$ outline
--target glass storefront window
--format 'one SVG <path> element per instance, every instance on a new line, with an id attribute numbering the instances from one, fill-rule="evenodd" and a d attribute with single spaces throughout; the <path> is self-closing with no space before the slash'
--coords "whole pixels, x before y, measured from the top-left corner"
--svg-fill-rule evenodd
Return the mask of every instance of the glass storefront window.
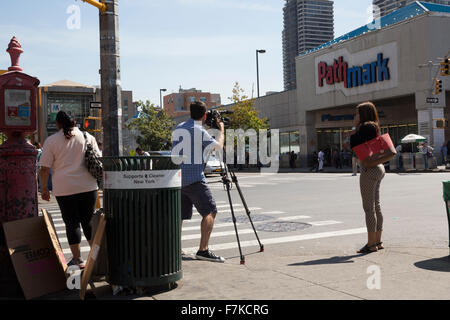
<path id="1" fill-rule="evenodd" d="M 299 132 L 297 131 L 295 132 L 290 132 L 290 152 L 295 151 L 293 152 L 298 153 L 300 152 L 299 137 Z"/>
<path id="2" fill-rule="evenodd" d="M 350 137 L 352 133 L 351 128 L 333 128 L 329 129 L 321 129 L 317 130 L 318 144 L 318 150 L 328 150 L 331 152 L 334 150 L 345 150 L 350 149 Z M 402 138 L 409 134 L 418 134 L 418 129 L 417 124 L 403 124 L 401 125 L 386 125 L 381 127 L 381 134 L 388 133 L 390 136 L 395 146 L 399 144 Z"/>
<path id="3" fill-rule="evenodd" d="M 55 122 L 57 113 L 60 111 L 64 111 L 74 119 L 78 125 L 82 124 L 84 118 L 90 115 L 90 102 L 94 100 L 93 95 L 57 94 L 48 94 L 47 101 L 47 129 L 49 135 L 56 132 L 56 127 Z"/>
<path id="4" fill-rule="evenodd" d="M 286 132 L 280 133 L 280 155 L 283 154 L 289 153 L 293 151 L 296 153 L 300 153 L 299 138 L 299 133 L 298 131 L 295 131 L 291 132 Z"/>
<path id="5" fill-rule="evenodd" d="M 280 133 L 280 155 L 285 154 L 290 152 L 289 143 L 289 132 L 284 132 L 286 133 Z"/>

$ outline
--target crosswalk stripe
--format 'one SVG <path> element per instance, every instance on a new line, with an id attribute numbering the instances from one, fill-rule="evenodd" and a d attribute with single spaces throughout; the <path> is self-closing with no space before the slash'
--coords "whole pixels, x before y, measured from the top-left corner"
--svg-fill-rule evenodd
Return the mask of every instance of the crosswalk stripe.
<path id="1" fill-rule="evenodd" d="M 227 205 L 223 205 L 215 206 L 219 209 L 220 208 L 230 208 L 229 204 Z M 234 204 L 234 206 L 242 206 L 242 204 Z"/>
<path id="2" fill-rule="evenodd" d="M 233 208 L 233 211 L 236 212 L 245 212 L 245 208 Z M 255 207 L 248 207 L 249 211 L 260 210 L 263 208 Z M 229 210 L 219 210 L 218 214 L 227 213 L 231 213 L 231 209 Z"/>
<path id="3" fill-rule="evenodd" d="M 331 221 L 320 221 L 312 222 L 308 222 L 308 224 L 310 224 L 314 226 L 325 226 L 330 225 L 341 224 L 344 222 L 329 220 Z"/>
<path id="4" fill-rule="evenodd" d="M 349 229 L 337 231 L 326 232 L 309 234 L 283 237 L 265 239 L 261 239 L 261 243 L 265 246 L 271 244 L 278 244 L 294 242 L 324 238 L 335 237 L 349 235 L 361 234 L 367 232 L 367 228 L 365 227 L 363 228 Z M 236 248 L 238 249 L 237 242 L 232 242 L 228 243 L 212 245 L 210 243 L 209 247 L 214 251 L 218 251 Z M 252 240 L 250 241 L 242 241 L 240 244 L 241 248 L 253 246 L 259 246 L 257 240 Z M 195 254 L 199 247 L 191 247 L 183 249 L 187 254 Z"/>
<path id="5" fill-rule="evenodd" d="M 272 215 L 283 214 L 286 212 L 280 211 L 271 211 L 267 212 L 262 212 L 259 214 L 265 214 Z"/>
<path id="6" fill-rule="evenodd" d="M 61 224 L 54 224 L 55 228 L 58 228 L 65 227 L 65 224 L 63 223 Z"/>
<path id="7" fill-rule="evenodd" d="M 62 244 L 63 244 L 67 243 L 68 245 L 68 239 L 65 237 L 57 237 L 59 238 L 59 242 Z M 81 244 L 82 242 L 82 244 L 85 243 L 87 244 L 88 243 L 84 236 L 82 236 Z"/>
<path id="8" fill-rule="evenodd" d="M 85 253 L 90 251 L 90 246 L 81 246 L 80 248 L 80 252 Z M 71 252 L 70 248 L 66 249 L 63 249 L 63 254 L 71 254 Z"/>
<path id="9" fill-rule="evenodd" d="M 227 236 L 236 234 L 234 230 L 230 231 L 218 232 L 213 231 L 210 237 L 210 238 L 214 238 Z M 319 222 L 314 222 L 308 223 L 314 226 L 321 226 L 339 224 L 342 222 L 334 221 L 317 221 Z M 195 234 L 182 236 L 182 240 L 187 240 L 200 239 L 201 235 L 202 234 Z M 239 235 L 242 234 L 247 234 L 252 233 L 255 231 L 252 229 L 239 229 L 238 231 Z M 305 218 L 305 216 L 298 216 L 296 217 L 288 217 L 292 219 L 288 219 L 291 220 L 296 220 L 292 218 L 301 219 Z M 256 224 L 256 225 L 264 222 L 258 222 L 254 224 Z M 268 221 L 264 221 L 265 224 L 266 223 L 270 221 Z M 238 225 L 243 225 L 241 224 L 235 224 Z M 226 225 L 229 226 L 229 224 Z"/>
<path id="10" fill-rule="evenodd" d="M 261 243 L 266 246 L 272 244 L 278 244 L 294 242 L 317 239 L 350 235 L 361 234 L 368 232 L 365 226 L 364 228 L 349 229 L 336 231 L 318 233 L 281 237 L 275 238 L 261 239 Z M 210 244 L 210 248 L 215 251 L 218 251 L 230 249 L 237 248 L 237 242 L 236 241 L 228 243 L 211 245 Z M 253 246 L 258 246 L 257 240 L 252 240 L 250 241 L 243 241 L 240 243 L 242 248 Z M 182 249 L 188 254 L 194 254 L 198 251 L 198 246 Z M 81 252 L 85 253 L 90 251 L 90 246 L 81 246 Z M 64 249 L 63 252 L 65 254 L 69 254 L 71 253 L 70 249 Z"/>

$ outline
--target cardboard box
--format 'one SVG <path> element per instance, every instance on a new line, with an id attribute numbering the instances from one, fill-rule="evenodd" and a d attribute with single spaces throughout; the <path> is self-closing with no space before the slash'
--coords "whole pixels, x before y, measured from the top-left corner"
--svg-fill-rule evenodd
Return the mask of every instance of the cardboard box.
<path id="1" fill-rule="evenodd" d="M 50 219 L 46 211 L 43 216 L 3 223 L 4 230 L 8 247 L 12 262 L 26 299 L 31 299 L 67 289 L 65 271 L 67 267 L 57 236 Z"/>
<path id="2" fill-rule="evenodd" d="M 87 286 L 91 278 L 92 273 L 95 265 L 97 261 L 98 255 L 100 251 L 105 230 L 106 222 L 104 214 L 100 214 L 102 215 L 99 217 L 97 229 L 93 240 L 93 244 L 89 254 L 85 269 L 82 275 L 81 283 L 80 296 L 81 300 L 84 300 L 86 291 L 87 290 Z"/>

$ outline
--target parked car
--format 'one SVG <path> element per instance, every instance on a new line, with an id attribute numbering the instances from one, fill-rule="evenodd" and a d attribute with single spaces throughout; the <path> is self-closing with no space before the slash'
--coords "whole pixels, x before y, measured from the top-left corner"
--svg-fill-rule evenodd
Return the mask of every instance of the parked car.
<path id="1" fill-rule="evenodd" d="M 221 174 L 225 168 L 225 165 L 213 152 L 208 159 L 205 167 L 204 172 L 205 176 L 209 174 Z"/>
<path id="2" fill-rule="evenodd" d="M 152 156 L 166 156 L 171 155 L 171 151 L 149 151 L 149 154 Z"/>

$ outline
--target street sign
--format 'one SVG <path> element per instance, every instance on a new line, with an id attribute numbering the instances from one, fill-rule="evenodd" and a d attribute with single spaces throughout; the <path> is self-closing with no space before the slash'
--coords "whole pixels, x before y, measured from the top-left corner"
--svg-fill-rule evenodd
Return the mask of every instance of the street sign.
<path id="1" fill-rule="evenodd" d="M 438 103 L 439 103 L 439 99 L 438 98 L 428 97 L 430 98 L 426 98 L 426 102 L 431 104 Z"/>
<path id="2" fill-rule="evenodd" d="M 93 109 L 101 109 L 101 102 L 90 102 L 90 108 Z"/>

